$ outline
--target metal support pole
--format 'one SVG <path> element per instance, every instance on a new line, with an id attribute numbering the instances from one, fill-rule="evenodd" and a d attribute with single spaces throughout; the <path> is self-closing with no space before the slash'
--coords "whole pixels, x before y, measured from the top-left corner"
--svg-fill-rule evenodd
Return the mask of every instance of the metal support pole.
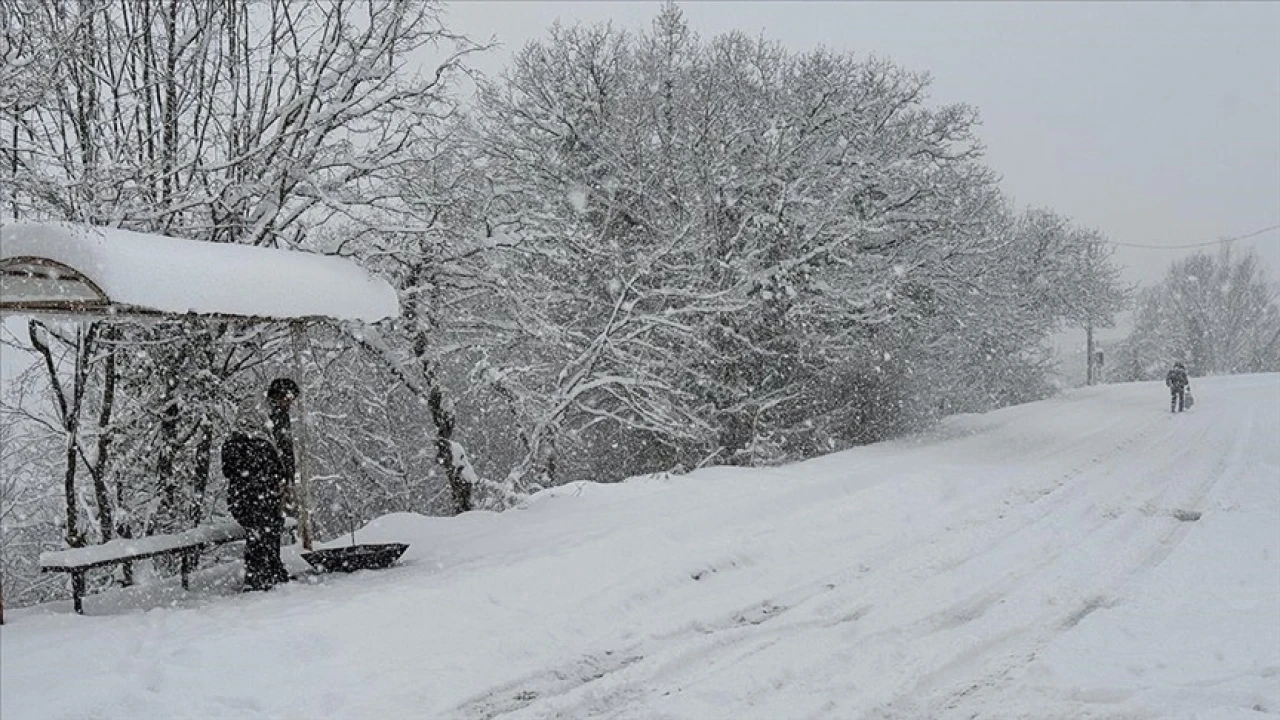
<path id="1" fill-rule="evenodd" d="M 308 431 L 304 405 L 303 392 L 298 397 L 293 400 L 292 409 L 295 413 L 294 427 L 295 431 L 296 470 L 297 474 L 296 500 L 298 516 L 298 527 L 303 549 L 312 550 L 312 538 L 310 516 L 310 479 Z M 294 372 L 299 388 L 303 388 L 303 372 L 301 360 L 303 339 L 305 329 L 302 321 L 296 321 L 291 324 Z"/>

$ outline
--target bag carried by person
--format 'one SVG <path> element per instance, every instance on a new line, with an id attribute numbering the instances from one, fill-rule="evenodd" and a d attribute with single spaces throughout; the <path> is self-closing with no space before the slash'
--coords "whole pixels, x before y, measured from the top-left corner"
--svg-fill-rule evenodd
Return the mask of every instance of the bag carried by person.
<path id="1" fill-rule="evenodd" d="M 1183 409 L 1189 409 L 1193 406 L 1194 402 L 1194 397 L 1189 389 L 1185 391 L 1183 402 Z"/>
<path id="2" fill-rule="evenodd" d="M 245 527 L 270 525 L 280 514 L 282 468 L 278 454 L 272 444 L 265 439 L 234 432 L 224 443 L 221 450 L 222 471 L 227 481 L 227 504 L 229 512 L 238 523 Z"/>

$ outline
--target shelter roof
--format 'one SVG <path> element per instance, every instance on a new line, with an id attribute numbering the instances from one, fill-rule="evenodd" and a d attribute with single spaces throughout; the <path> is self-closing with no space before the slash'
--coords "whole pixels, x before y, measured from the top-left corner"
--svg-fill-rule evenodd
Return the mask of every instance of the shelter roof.
<path id="1" fill-rule="evenodd" d="M 75 223 L 7 221 L 0 228 L 0 312 L 30 312 L 77 315 L 167 316 L 192 314 L 218 317 L 292 320 L 322 318 L 375 322 L 398 315 L 400 307 L 393 287 L 350 260 L 307 252 L 199 241 Z"/>

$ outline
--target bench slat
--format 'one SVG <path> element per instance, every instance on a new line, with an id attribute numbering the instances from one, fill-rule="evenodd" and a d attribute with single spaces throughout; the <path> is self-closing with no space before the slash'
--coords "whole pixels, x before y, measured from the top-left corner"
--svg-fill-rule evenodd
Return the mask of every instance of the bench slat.
<path id="1" fill-rule="evenodd" d="M 193 546 L 231 541 L 244 538 L 245 532 L 238 523 L 227 522 L 197 528 L 172 535 L 157 535 L 136 539 L 120 538 L 100 545 L 41 553 L 39 560 L 42 569 L 68 571 L 72 569 L 91 568 L 178 551 Z"/>
<path id="2" fill-rule="evenodd" d="M 158 535 L 135 539 L 120 538 L 100 545 L 41 553 L 38 560 L 43 571 L 68 571 L 93 568 L 170 553 L 179 552 L 185 549 L 245 539 L 245 531 L 237 522 L 228 521 L 221 523 L 203 526 L 172 535 Z M 296 519 L 287 518 L 285 524 L 286 529 L 296 526 Z"/>
<path id="3" fill-rule="evenodd" d="M 40 554 L 40 564 L 43 572 L 70 572 L 72 580 L 72 595 L 74 611 L 83 615 L 83 597 L 85 593 L 85 574 L 88 569 L 112 565 L 172 553 L 182 553 L 181 580 L 183 589 L 189 589 L 189 576 L 198 564 L 198 553 L 203 547 L 242 539 L 246 536 L 244 529 L 236 522 L 225 522 L 219 524 L 204 526 L 173 535 L 159 535 L 138 539 L 118 539 L 101 545 Z M 291 536 L 297 525 L 296 518 L 285 518 L 284 528 Z"/>

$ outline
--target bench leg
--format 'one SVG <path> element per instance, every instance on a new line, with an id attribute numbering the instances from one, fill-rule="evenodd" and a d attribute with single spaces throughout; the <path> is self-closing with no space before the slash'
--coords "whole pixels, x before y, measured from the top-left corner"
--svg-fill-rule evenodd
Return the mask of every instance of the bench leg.
<path id="1" fill-rule="evenodd" d="M 122 563 L 123 567 L 123 585 L 127 587 L 134 585 L 133 565 L 132 561 L 126 561 Z"/>
<path id="2" fill-rule="evenodd" d="M 85 590 L 85 575 L 84 571 L 74 571 L 71 573 L 72 583 L 72 590 L 74 611 L 78 614 L 83 614 L 82 600 Z"/>
<path id="3" fill-rule="evenodd" d="M 198 557 L 195 550 L 188 549 L 181 552 L 181 585 L 184 590 L 189 590 L 189 575 L 194 569 L 195 561 Z"/>

